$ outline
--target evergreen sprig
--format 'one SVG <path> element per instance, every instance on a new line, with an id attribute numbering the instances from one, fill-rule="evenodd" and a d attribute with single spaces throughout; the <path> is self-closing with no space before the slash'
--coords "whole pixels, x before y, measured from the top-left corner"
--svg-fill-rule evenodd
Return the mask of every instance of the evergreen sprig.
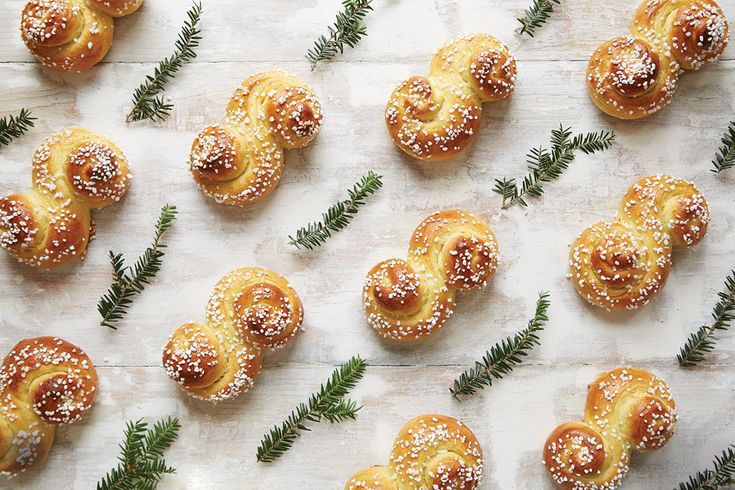
<path id="1" fill-rule="evenodd" d="M 276 425 L 263 438 L 257 450 L 257 460 L 261 462 L 273 462 L 285 453 L 301 435 L 301 432 L 311 430 L 305 426 L 306 421 L 319 422 L 323 419 L 333 423 L 356 419 L 357 413 L 362 407 L 349 398 L 345 398 L 363 376 L 366 368 L 366 362 L 359 356 L 355 356 L 335 370 L 326 384 L 321 385 L 320 390 L 309 398 L 308 402 L 299 404 L 296 408 L 280 426 Z"/>
<path id="2" fill-rule="evenodd" d="M 450 390 L 455 399 L 460 400 L 460 395 L 473 395 L 479 389 L 483 389 L 487 386 L 492 386 L 493 382 L 502 378 L 509 373 L 518 365 L 522 363 L 523 359 L 535 345 L 541 345 L 537 334 L 543 330 L 545 325 L 548 320 L 547 311 L 550 305 L 549 292 L 540 292 L 534 316 L 528 323 L 526 328 L 496 344 L 486 353 L 482 360 L 475 363 L 475 367 L 464 372 L 455 381 Z"/>
<path id="3" fill-rule="evenodd" d="M 173 55 L 161 61 L 154 71 L 154 75 L 146 75 L 146 81 L 135 90 L 133 97 L 133 108 L 126 118 L 126 122 L 140 121 L 145 119 L 162 120 L 169 115 L 174 106 L 158 94 L 164 91 L 167 84 L 184 65 L 193 60 L 196 56 L 194 49 L 198 47 L 201 39 L 200 30 L 198 26 L 203 8 L 201 3 L 195 1 L 192 6 L 187 12 L 188 20 L 184 24 L 175 45 L 175 50 Z"/>
<path id="4" fill-rule="evenodd" d="M 154 490 L 164 475 L 175 473 L 175 468 L 167 465 L 163 457 L 165 452 L 177 438 L 181 426 L 178 419 L 170 417 L 164 420 L 158 420 L 150 430 L 148 424 L 141 419 L 134 422 L 130 421 L 126 424 L 124 440 L 120 445 L 121 452 L 118 465 L 107 473 L 97 484 L 96 490 L 117 490 L 131 489 Z"/>
<path id="5" fill-rule="evenodd" d="M 515 179 L 511 178 L 496 179 L 493 191 L 499 194 L 503 197 L 502 209 L 506 209 L 515 204 L 527 207 L 527 196 L 539 197 L 544 193 L 543 185 L 560 177 L 575 158 L 574 151 L 579 150 L 586 154 L 591 154 L 608 149 L 614 143 L 615 135 L 613 131 L 592 132 L 585 134 L 579 134 L 571 138 L 571 128 L 560 127 L 551 131 L 551 151 L 544 147 L 534 148 L 527 154 L 527 165 L 530 172 L 523 180 L 520 190 Z"/>
<path id="6" fill-rule="evenodd" d="M 0 146 L 8 146 L 12 140 L 21 136 L 35 125 L 33 122 L 37 118 L 31 117 L 31 112 L 23 108 L 17 116 L 10 115 L 0 118 Z"/>
<path id="7" fill-rule="evenodd" d="M 155 236 L 152 243 L 136 261 L 132 268 L 125 265 L 125 261 L 122 253 L 109 252 L 109 256 L 113 270 L 113 282 L 111 286 L 98 302 L 97 308 L 102 318 L 100 325 L 117 330 L 116 324 L 128 310 L 135 295 L 140 294 L 160 270 L 166 246 L 161 241 L 162 236 L 172 227 L 178 212 L 176 206 L 168 204 L 162 207 L 161 212 L 155 227 Z"/>
<path id="8" fill-rule="evenodd" d="M 731 121 L 726 132 L 721 139 L 722 145 L 712 162 L 714 167 L 711 172 L 719 173 L 725 170 L 735 167 L 735 121 Z"/>
<path id="9" fill-rule="evenodd" d="M 706 469 L 698 472 L 694 475 L 689 477 L 688 481 L 679 484 L 678 490 L 716 490 L 723 487 L 735 484 L 735 444 L 731 444 L 720 456 L 715 456 L 713 464 L 714 470 Z"/>
<path id="10" fill-rule="evenodd" d="M 705 360 L 705 355 L 713 350 L 718 339 L 715 335 L 717 331 L 723 331 L 728 329 L 731 325 L 732 320 L 735 318 L 735 271 L 734 269 L 725 281 L 725 290 L 718 293 L 720 300 L 715 306 L 712 313 L 713 324 L 701 326 L 697 331 L 691 334 L 685 345 L 681 348 L 677 358 L 680 365 L 684 367 L 691 367 L 697 365 Z"/>
<path id="11" fill-rule="evenodd" d="M 382 187 L 382 176 L 370 171 L 348 191 L 349 198 L 332 205 L 322 216 L 322 221 L 313 222 L 297 230 L 295 237 L 289 234 L 289 244 L 301 248 L 312 249 L 325 243 L 332 234 L 346 228 L 358 211 L 360 206 L 364 205 L 367 196 L 373 194 Z"/>
<path id="12" fill-rule="evenodd" d="M 524 10 L 524 16 L 516 19 L 522 25 L 515 30 L 520 35 L 525 33 L 534 38 L 535 31 L 548 21 L 555 5 L 560 5 L 560 0 L 533 0 L 533 4 L 528 9 Z"/>
<path id="13" fill-rule="evenodd" d="M 342 0 L 343 10 L 338 13 L 334 25 L 328 27 L 329 36 L 322 35 L 314 42 L 314 46 L 307 51 L 306 59 L 310 62 L 312 72 L 319 62 L 329 60 L 344 52 L 345 45 L 353 49 L 363 36 L 367 36 L 367 28 L 363 21 L 368 13 L 373 10 L 371 4 L 373 0 Z"/>

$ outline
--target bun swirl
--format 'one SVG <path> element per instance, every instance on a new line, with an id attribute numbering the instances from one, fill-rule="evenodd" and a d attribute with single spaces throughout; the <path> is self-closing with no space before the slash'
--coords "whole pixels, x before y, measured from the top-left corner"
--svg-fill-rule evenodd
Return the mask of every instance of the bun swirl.
<path id="1" fill-rule="evenodd" d="M 497 270 L 499 251 L 494 234 L 485 221 L 465 211 L 450 210 L 432 214 L 421 223 L 414 232 L 409 245 L 408 259 L 388 259 L 374 266 L 368 274 L 363 291 L 364 310 L 370 325 L 386 338 L 402 341 L 412 341 L 422 339 L 434 334 L 452 314 L 456 291 L 483 288 Z"/>
<path id="2" fill-rule="evenodd" d="M 96 394 L 97 378 L 95 369 L 87 355 L 75 345 L 56 337 L 40 337 L 22 340 L 8 353 L 0 367 L 0 474 L 13 476 L 39 465 L 45 460 L 53 443 L 56 426 L 76 422 L 91 408 Z"/>
<path id="3" fill-rule="evenodd" d="M 206 323 L 186 323 L 173 332 L 163 352 L 163 365 L 167 374 L 192 396 L 214 402 L 237 397 L 252 387 L 261 370 L 263 351 L 283 347 L 299 330 L 303 320 L 303 308 L 299 297 L 284 278 L 273 272 L 259 268 L 241 268 L 230 272 L 218 282 L 211 295 L 207 306 Z"/>
<path id="4" fill-rule="evenodd" d="M 274 71 L 251 76 L 236 89 L 226 109 L 227 120 L 226 125 L 210 125 L 199 133 L 192 145 L 190 156 L 190 170 L 200 189 L 208 196 L 221 203 L 240 206 L 249 205 L 269 195 L 277 186 L 282 174 L 284 161 L 284 149 L 300 148 L 309 144 L 317 135 L 323 115 L 320 103 L 313 91 L 302 81 L 294 76 L 280 72 Z"/>
<path id="5" fill-rule="evenodd" d="M 631 34 L 614 38 L 602 44 L 591 57 L 587 71 L 587 88 L 594 103 L 607 114 L 622 119 L 638 119 L 656 112 L 669 104 L 677 88 L 677 83 L 682 70 L 696 70 L 719 57 L 727 45 L 729 28 L 727 20 L 720 8 L 715 2 L 707 0 L 645 0 L 637 10 L 632 23 Z"/>
<path id="6" fill-rule="evenodd" d="M 482 103 L 501 100 L 510 96 L 513 91 L 516 74 L 516 61 L 505 45 L 493 37 L 485 34 L 474 34 L 455 38 L 442 46 L 432 58 L 428 77 L 414 76 L 399 84 L 390 97 L 385 112 L 385 118 L 389 133 L 398 147 L 412 157 L 427 161 L 437 161 L 452 157 L 470 146 L 479 131 L 481 123 Z"/>
<path id="7" fill-rule="evenodd" d="M 29 265 L 48 269 L 68 263 L 78 257 L 83 258 L 92 235 L 91 210 L 105 207 L 120 201 L 128 190 L 131 178 L 128 163 L 121 150 L 104 136 L 86 129 L 70 128 L 48 137 L 34 154 L 33 163 L 33 187 L 31 191 L 20 194 L 13 194 L 0 200 L 0 244 L 19 260 Z"/>
<path id="8" fill-rule="evenodd" d="M 51 70 L 61 72 L 82 72 L 88 70 L 103 59 L 112 45 L 114 27 L 113 18 L 131 14 L 139 8 L 144 0 L 29 0 L 23 9 L 20 26 L 23 39 L 30 52 Z"/>
<path id="9" fill-rule="evenodd" d="M 672 246 L 686 247 L 698 244 L 705 236 L 710 218 L 707 202 L 693 183 L 667 176 L 658 175 L 641 179 L 629 189 L 624 198 L 615 221 L 602 221 L 583 231 L 576 239 L 570 248 L 570 262 L 571 278 L 579 294 L 592 304 L 609 310 L 620 309 L 634 309 L 647 304 L 664 285 L 670 273 Z"/>
<path id="10" fill-rule="evenodd" d="M 589 387 L 584 418 L 584 422 L 571 422 L 560 425 L 549 436 L 544 447 L 544 463 L 551 478 L 562 488 L 578 490 L 617 489 L 629 469 L 631 453 L 653 451 L 666 445 L 674 433 L 677 419 L 675 403 L 665 382 L 648 371 L 632 368 L 619 368 L 602 374 Z"/>
<path id="11" fill-rule="evenodd" d="M 377 466 L 360 471 L 351 477 L 345 485 L 345 490 L 472 490 L 478 488 L 482 477 L 483 455 L 480 445 L 474 434 L 462 421 L 446 416 L 434 414 L 429 414 L 414 418 L 405 425 L 396 437 L 390 456 L 389 466 Z"/>

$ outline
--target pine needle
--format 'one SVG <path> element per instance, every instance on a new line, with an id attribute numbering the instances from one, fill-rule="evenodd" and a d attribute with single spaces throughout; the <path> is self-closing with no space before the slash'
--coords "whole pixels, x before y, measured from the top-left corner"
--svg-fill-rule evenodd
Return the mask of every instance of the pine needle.
<path id="1" fill-rule="evenodd" d="M 113 282 L 111 286 L 98 302 L 97 308 L 102 318 L 100 325 L 117 330 L 115 324 L 121 319 L 131 306 L 133 297 L 141 293 L 160 270 L 166 245 L 161 243 L 162 236 L 172 227 L 178 212 L 176 206 L 168 204 L 162 207 L 160 215 L 155 227 L 155 236 L 152 243 L 136 261 L 133 267 L 126 266 L 122 253 L 115 254 L 110 250 L 109 255 L 113 270 Z"/>
<path id="2" fill-rule="evenodd" d="M 13 139 L 18 138 L 34 126 L 33 121 L 37 119 L 31 116 L 31 112 L 23 108 L 17 116 L 10 115 L 0 118 L 0 146 L 8 146 Z"/>
<path id="3" fill-rule="evenodd" d="M 322 216 L 322 221 L 309 223 L 308 225 L 297 230 L 296 237 L 289 235 L 289 244 L 301 248 L 313 249 L 323 244 L 335 233 L 347 227 L 359 210 L 360 206 L 364 205 L 367 196 L 373 194 L 382 187 L 382 176 L 370 171 L 348 191 L 349 198 L 332 205 Z"/>
<path id="4" fill-rule="evenodd" d="M 732 320 L 735 318 L 735 270 L 725 279 L 725 291 L 718 293 L 720 300 L 715 306 L 712 313 L 713 324 L 701 326 L 697 331 L 691 334 L 685 345 L 681 349 L 677 357 L 679 364 L 683 367 L 691 367 L 697 365 L 705 360 L 705 355 L 713 350 L 718 339 L 715 335 L 717 331 L 724 331 L 730 328 Z"/>
<path id="5" fill-rule="evenodd" d="M 559 178 L 575 158 L 574 151 L 579 150 L 586 154 L 591 154 L 605 150 L 611 147 L 616 136 L 613 131 L 603 131 L 577 135 L 571 138 L 571 128 L 565 128 L 561 126 L 557 129 L 551 131 L 551 150 L 541 147 L 532 149 L 527 155 L 527 165 L 530 173 L 524 178 L 520 190 L 514 178 L 496 179 L 493 191 L 501 195 L 503 199 L 502 208 L 506 209 L 515 204 L 527 207 L 527 196 L 539 197 L 544 193 L 543 184 Z"/>
<path id="6" fill-rule="evenodd" d="M 712 162 L 714 167 L 711 172 L 719 173 L 725 170 L 735 167 L 735 121 L 731 121 L 726 132 L 721 139 L 722 145 Z"/>
<path id="7" fill-rule="evenodd" d="M 120 447 L 121 452 L 118 465 L 107 473 L 96 485 L 96 490 L 112 490 L 137 489 L 154 490 L 164 475 L 175 473 L 175 468 L 168 466 L 163 458 L 164 453 L 177 438 L 181 427 L 178 419 L 170 418 L 157 421 L 152 428 L 148 430 L 148 424 L 141 419 L 134 422 L 127 421 L 124 440 Z"/>
<path id="8" fill-rule="evenodd" d="M 530 37 L 534 37 L 535 31 L 548 21 L 555 5 L 560 5 L 560 0 L 533 0 L 532 6 L 528 9 L 524 10 L 524 16 L 516 19 L 522 25 L 515 31 L 520 35 L 527 33 Z"/>
<path id="9" fill-rule="evenodd" d="M 372 0 L 342 0 L 343 10 L 338 13 L 334 25 L 328 27 L 329 32 L 328 36 L 321 35 L 314 43 L 313 47 L 308 50 L 306 57 L 310 64 L 312 72 L 319 62 L 329 60 L 344 52 L 345 45 L 354 48 L 362 37 L 367 35 L 367 28 L 363 21 L 367 14 L 374 9 L 371 7 Z"/>
<path id="10" fill-rule="evenodd" d="M 548 320 L 547 311 L 550 305 L 549 292 L 540 292 L 534 316 L 528 323 L 526 328 L 496 344 L 486 353 L 482 360 L 475 363 L 475 367 L 464 372 L 454 382 L 453 387 L 449 389 L 455 399 L 460 400 L 459 395 L 473 395 L 479 389 L 483 389 L 487 386 L 492 386 L 494 380 L 499 380 L 511 372 L 536 345 L 541 345 L 537 334 L 543 330 L 545 325 Z"/>
<path id="11" fill-rule="evenodd" d="M 285 453 L 301 435 L 301 432 L 311 430 L 304 425 L 308 421 L 317 423 L 323 419 L 333 423 L 356 419 L 357 413 L 361 408 L 357 403 L 350 399 L 345 398 L 363 376 L 366 368 L 366 362 L 359 356 L 355 356 L 335 370 L 328 381 L 320 387 L 319 392 L 312 394 L 307 403 L 301 403 L 297 407 L 280 426 L 276 425 L 263 438 L 257 450 L 257 460 L 261 462 L 273 462 Z"/>
<path id="12" fill-rule="evenodd" d="M 201 2 L 194 2 L 192 6 L 187 12 L 188 19 L 183 26 L 175 45 L 175 50 L 172 56 L 164 59 L 155 69 L 154 75 L 146 75 L 146 81 L 135 90 L 133 97 L 133 107 L 126 119 L 128 123 L 145 119 L 162 120 L 169 115 L 174 106 L 158 94 L 164 91 L 166 86 L 184 64 L 193 60 L 196 56 L 194 49 L 198 47 L 201 38 L 198 26 L 203 8 Z"/>
<path id="13" fill-rule="evenodd" d="M 694 475 L 689 477 L 688 481 L 679 484 L 678 490 L 714 490 L 735 484 L 735 444 L 731 444 L 720 456 L 716 456 L 713 462 L 714 470 L 706 469 L 698 472 Z"/>

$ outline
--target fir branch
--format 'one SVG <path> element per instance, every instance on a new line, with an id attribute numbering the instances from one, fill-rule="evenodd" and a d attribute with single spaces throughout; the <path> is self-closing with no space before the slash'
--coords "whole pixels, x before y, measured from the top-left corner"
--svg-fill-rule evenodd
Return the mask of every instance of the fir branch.
<path id="1" fill-rule="evenodd" d="M 735 167 L 735 121 L 731 121 L 726 132 L 721 139 L 722 144 L 712 163 L 714 167 L 711 171 L 717 173 Z"/>
<path id="2" fill-rule="evenodd" d="M 530 172 L 523 180 L 520 190 L 515 179 L 511 178 L 496 179 L 493 191 L 501 195 L 503 199 L 502 208 L 506 209 L 515 204 L 527 207 L 527 196 L 539 197 L 544 193 L 543 184 L 558 179 L 575 158 L 574 151 L 579 150 L 586 154 L 591 154 L 608 149 L 614 143 L 615 135 L 613 131 L 604 131 L 581 134 L 571 137 L 571 128 L 565 128 L 561 126 L 557 129 L 551 131 L 551 150 L 541 147 L 531 149 L 527 156 L 527 165 Z"/>
<path id="3" fill-rule="evenodd" d="M 181 427 L 178 419 L 170 418 L 157 421 L 152 428 L 148 430 L 148 424 L 142 420 L 127 423 L 124 440 L 120 446 L 121 452 L 118 465 L 107 473 L 97 484 L 96 490 L 148 489 L 153 490 L 164 475 L 175 473 L 175 468 L 168 466 L 163 458 L 164 453 L 177 438 Z"/>
<path id="4" fill-rule="evenodd" d="M 475 367 L 464 372 L 454 382 L 453 387 L 449 389 L 455 399 L 460 400 L 459 395 L 472 395 L 479 389 L 483 389 L 487 386 L 492 386 L 494 380 L 501 379 L 515 368 L 535 345 L 541 345 L 537 334 L 543 330 L 545 325 L 548 320 L 547 311 L 550 305 L 549 292 L 540 292 L 534 316 L 528 323 L 526 328 L 496 344 L 486 353 L 482 360 L 475 363 Z"/>
<path id="5" fill-rule="evenodd" d="M 276 425 L 263 438 L 257 450 L 257 460 L 261 462 L 273 462 L 285 453 L 301 435 L 301 432 L 311 430 L 305 426 L 306 421 L 319 422 L 323 419 L 333 423 L 356 419 L 357 413 L 361 408 L 357 403 L 350 399 L 345 398 L 363 376 L 366 368 L 366 362 L 359 356 L 355 356 L 335 370 L 326 384 L 321 385 L 319 392 L 312 394 L 307 403 L 301 403 L 297 407 L 280 426 Z"/>
<path id="6" fill-rule="evenodd" d="M 31 117 L 31 112 L 23 108 L 17 116 L 10 115 L 0 118 L 0 146 L 8 146 L 12 140 L 21 136 L 35 125 L 33 122 L 37 118 Z"/>
<path id="7" fill-rule="evenodd" d="M 154 75 L 146 75 L 146 81 L 135 90 L 133 97 L 133 107 L 126 119 L 128 123 L 145 119 L 162 120 L 169 115 L 174 106 L 158 94 L 164 91 L 166 86 L 184 64 L 193 60 L 196 56 L 194 49 L 198 47 L 201 39 L 200 30 L 198 26 L 203 8 L 201 2 L 194 2 L 192 6 L 187 12 L 188 20 L 184 24 L 175 45 L 175 50 L 173 54 L 159 63 L 154 71 Z"/>
<path id="8" fill-rule="evenodd" d="M 161 212 L 155 227 L 155 236 L 152 243 L 136 261 L 132 268 L 126 265 L 122 253 L 115 254 L 110 250 L 109 256 L 113 270 L 113 283 L 107 291 L 98 302 L 97 308 L 102 318 L 100 325 L 117 330 L 116 324 L 128 310 L 132 302 L 133 297 L 141 293 L 160 270 L 166 245 L 161 243 L 162 236 L 172 227 L 178 212 L 176 206 L 168 204 L 162 207 Z"/>
<path id="9" fill-rule="evenodd" d="M 322 216 L 322 221 L 309 223 L 306 227 L 299 228 L 295 236 L 289 235 L 289 244 L 301 248 L 312 249 L 325 243 L 332 234 L 346 228 L 358 211 L 360 206 L 364 205 L 366 196 L 373 194 L 382 187 L 382 176 L 370 171 L 348 191 L 349 198 L 332 205 Z"/>
<path id="10" fill-rule="evenodd" d="M 679 484 L 678 490 L 716 490 L 725 486 L 729 486 L 735 484 L 735 444 L 731 444 L 720 456 L 715 456 L 713 464 L 715 470 L 706 469 L 702 471 L 698 471 L 695 475 L 689 477 L 688 481 Z"/>
<path id="11" fill-rule="evenodd" d="M 321 35 L 314 43 L 313 47 L 308 50 L 306 57 L 310 64 L 313 72 L 318 62 L 329 60 L 343 53 L 345 45 L 353 49 L 363 36 L 367 36 L 367 28 L 363 21 L 367 14 L 374 9 L 371 7 L 372 0 L 342 0 L 343 10 L 338 13 L 334 25 L 328 27 L 329 32 L 328 36 Z"/>
<path id="12" fill-rule="evenodd" d="M 516 19 L 522 25 L 514 31 L 520 35 L 527 33 L 530 37 L 534 37 L 535 31 L 548 21 L 554 8 L 554 4 L 560 5 L 560 0 L 533 0 L 532 6 L 528 9 L 524 10 L 524 16 Z"/>
<path id="13" fill-rule="evenodd" d="M 724 331 L 728 329 L 731 325 L 732 320 L 735 319 L 735 271 L 734 269 L 725 281 L 725 291 L 718 293 L 720 300 L 715 306 L 712 313 L 713 324 L 701 326 L 697 331 L 691 334 L 685 345 L 681 349 L 677 357 L 679 364 L 683 367 L 691 367 L 697 365 L 705 360 L 705 355 L 713 350 L 718 339 L 715 335 L 718 330 Z"/>

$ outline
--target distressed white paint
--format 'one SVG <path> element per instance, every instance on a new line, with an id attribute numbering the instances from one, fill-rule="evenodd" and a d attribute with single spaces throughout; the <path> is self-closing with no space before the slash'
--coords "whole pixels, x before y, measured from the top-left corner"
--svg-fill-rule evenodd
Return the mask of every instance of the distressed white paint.
<path id="1" fill-rule="evenodd" d="M 0 152 L 0 194 L 29 188 L 32 150 L 50 133 L 72 124 L 105 132 L 127 152 L 136 178 L 126 202 L 97 213 L 98 233 L 85 262 L 50 272 L 34 271 L 0 254 L 0 351 L 4 353 L 20 338 L 53 333 L 83 346 L 98 367 L 101 380 L 100 398 L 88 419 L 61 430 L 46 466 L 9 484 L 10 488 L 90 488 L 114 463 L 125 419 L 174 415 L 181 417 L 184 432 L 166 458 L 179 469 L 160 488 L 338 489 L 356 469 L 386 462 L 392 439 L 402 424 L 416 414 L 435 411 L 463 418 L 479 436 L 489 461 L 483 488 L 551 488 L 540 460 L 543 441 L 555 424 L 581 418 L 587 384 L 601 371 L 626 363 L 652 370 L 670 382 L 681 409 L 679 431 L 666 450 L 635 458 L 625 488 L 671 488 L 735 439 L 733 428 L 735 333 L 725 334 L 709 364 L 688 372 L 677 367 L 674 356 L 688 334 L 706 320 L 725 276 L 733 266 L 734 172 L 717 177 L 708 170 L 722 131 L 735 112 L 735 49 L 729 48 L 721 62 L 685 76 L 670 108 L 640 122 L 619 122 L 597 112 L 586 95 L 582 79 L 588 55 L 605 39 L 625 32 L 637 2 L 566 1 L 535 39 L 514 36 L 515 18 L 528 0 L 379 0 L 368 20 L 370 36 L 343 56 L 310 72 L 302 56 L 313 38 L 333 19 L 338 0 L 205 0 L 204 37 L 196 63 L 185 68 L 169 86 L 176 110 L 166 123 L 123 123 L 131 93 L 159 59 L 168 55 L 189 2 L 148 0 L 141 12 L 117 22 L 115 44 L 104 63 L 84 75 L 56 75 L 38 66 L 22 45 L 17 29 L 22 1 L 0 0 L 0 114 L 13 113 L 26 106 L 40 118 L 34 130 Z M 624 191 L 637 177 L 658 172 L 694 179 L 708 198 L 714 219 L 708 237 L 696 251 L 678 251 L 668 285 L 652 304 L 638 313 L 608 314 L 586 306 L 565 278 L 567 246 L 585 226 L 613 216 Z M 304 299 L 307 330 L 285 349 L 267 357 L 265 371 L 251 393 L 215 407 L 184 397 L 159 367 L 161 347 L 169 333 L 183 322 L 201 319 L 210 288 L 227 271 L 242 265 L 268 266 L 289 278 Z M 237 84 L 253 72 L 281 68 L 306 78 L 321 96 L 327 115 L 318 139 L 305 151 L 289 152 L 282 184 L 268 200 L 247 209 L 226 208 L 208 201 L 196 189 L 186 167 L 187 151 L 198 128 L 221 119 L 226 101 Z M 361 311 L 360 288 L 365 272 L 380 259 L 404 255 L 412 229 L 430 212 L 458 206 L 488 218 L 501 244 L 500 271 L 486 290 L 460 295 L 456 313 L 443 332 L 416 347 L 385 344 L 366 326 Z M 405 75 L 425 73 L 432 51 L 452 35 L 481 30 L 505 40 L 519 59 L 518 89 L 508 102 L 486 105 L 482 134 L 469 152 L 446 164 L 424 166 L 398 153 L 384 129 L 382 110 L 390 91 Z M 336 364 L 359 352 L 374 365 L 354 396 L 366 406 L 356 423 L 315 427 L 280 461 L 269 466 L 254 462 L 258 439 L 322 382 Z M 550 128 L 571 123 L 576 131 L 615 129 L 619 140 L 614 149 L 596 156 L 579 155 L 572 168 L 528 209 L 499 210 L 499 197 L 490 191 L 494 178 L 523 175 L 526 150 L 547 142 Z M 166 240 L 170 245 L 162 274 L 136 302 L 117 333 L 98 326 L 95 304 L 109 284 L 108 249 L 123 251 L 132 259 L 147 245 L 159 207 L 166 202 L 177 203 L 182 214 Z M 506 380 L 459 405 L 446 392 L 453 378 L 495 342 L 525 325 L 538 290 L 552 290 L 551 320 L 540 348 Z M 369 168 L 385 176 L 385 187 L 359 214 L 352 225 L 315 252 L 299 252 L 287 245 L 287 236 L 339 198 Z M 722 0 L 726 13 L 735 20 L 735 0 Z"/>

